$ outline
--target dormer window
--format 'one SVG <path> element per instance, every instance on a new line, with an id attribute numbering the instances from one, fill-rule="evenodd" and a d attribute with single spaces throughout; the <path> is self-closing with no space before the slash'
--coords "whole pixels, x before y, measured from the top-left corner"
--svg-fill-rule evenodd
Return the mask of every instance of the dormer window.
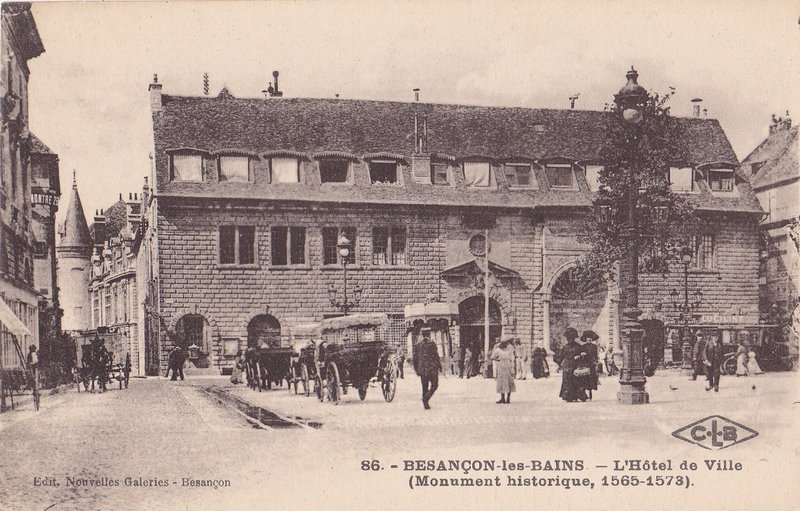
<path id="1" fill-rule="evenodd" d="M 673 192 L 691 192 L 695 190 L 694 175 L 693 167 L 670 167 L 669 176 L 670 186 Z"/>
<path id="2" fill-rule="evenodd" d="M 326 159 L 322 160 L 319 160 L 319 166 L 321 183 L 345 183 L 349 182 L 349 171 L 350 165 L 347 160 L 335 159 Z"/>
<path id="3" fill-rule="evenodd" d="M 489 162 L 473 161 L 471 162 L 463 162 L 463 168 L 465 184 L 468 187 L 483 188 L 487 188 L 491 186 L 491 168 Z"/>
<path id="4" fill-rule="evenodd" d="M 448 174 L 448 165 L 445 163 L 431 163 L 431 183 L 434 185 L 449 185 Z"/>
<path id="5" fill-rule="evenodd" d="M 202 181 L 202 156 L 198 154 L 176 153 L 171 155 L 171 162 L 170 177 L 172 181 L 187 181 L 198 182 Z"/>
<path id="6" fill-rule="evenodd" d="M 527 163 L 506 163 L 504 166 L 504 171 L 507 183 L 510 188 L 534 188 L 536 184 L 533 174 L 531 164 Z"/>
<path id="7" fill-rule="evenodd" d="M 250 158 L 246 156 L 219 156 L 219 181 L 244 182 L 251 181 L 250 170 Z"/>
<path id="8" fill-rule="evenodd" d="M 735 191 L 734 170 L 730 169 L 718 168 L 720 169 L 708 169 L 708 179 L 709 187 L 712 192 L 726 192 L 730 193 Z"/>
<path id="9" fill-rule="evenodd" d="M 574 189 L 574 178 L 571 164 L 547 164 L 545 168 L 545 173 L 549 187 L 553 189 Z"/>
<path id="10" fill-rule="evenodd" d="M 271 181 L 273 183 L 299 183 L 299 161 L 297 158 L 289 157 L 275 157 L 270 159 Z"/>
<path id="11" fill-rule="evenodd" d="M 369 172 L 371 181 L 373 184 L 378 183 L 386 183 L 393 184 L 398 183 L 398 166 L 396 161 L 388 161 L 374 160 L 369 163 Z"/>

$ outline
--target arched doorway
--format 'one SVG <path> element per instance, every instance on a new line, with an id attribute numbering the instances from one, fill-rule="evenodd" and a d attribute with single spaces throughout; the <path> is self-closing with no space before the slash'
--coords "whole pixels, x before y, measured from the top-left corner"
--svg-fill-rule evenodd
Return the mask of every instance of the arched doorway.
<path id="1" fill-rule="evenodd" d="M 210 337 L 211 333 L 211 329 L 208 321 L 202 315 L 196 314 L 188 314 L 183 316 L 178 320 L 175 330 L 177 342 L 187 353 L 189 363 L 198 368 L 210 368 L 211 346 Z M 198 349 L 189 349 L 194 346 Z"/>
<path id="2" fill-rule="evenodd" d="M 645 319 L 640 321 L 644 330 L 643 347 L 645 351 L 645 356 L 646 362 L 655 365 L 661 364 L 664 360 L 665 346 L 666 342 L 664 322 L 653 319 Z"/>
<path id="3" fill-rule="evenodd" d="M 280 322 L 274 317 L 270 315 L 257 315 L 249 323 L 247 328 L 248 338 L 248 347 L 258 347 L 264 345 L 271 347 L 280 347 L 281 331 Z"/>
<path id="4" fill-rule="evenodd" d="M 594 330 L 600 337 L 599 345 L 605 345 L 608 341 L 608 323 L 607 286 L 599 277 L 587 275 L 572 266 L 561 273 L 552 286 L 549 313 L 550 338 L 548 342 L 551 350 L 555 351 L 565 342 L 563 334 L 567 327 L 573 327 L 580 333 L 588 329 Z"/>
<path id="5" fill-rule="evenodd" d="M 462 359 L 467 348 L 471 350 L 473 359 L 476 363 L 481 358 L 485 358 L 484 350 L 485 326 L 485 302 L 483 296 L 473 296 L 462 301 L 459 305 L 459 334 Z M 489 297 L 489 345 L 490 349 L 501 336 L 502 332 L 502 321 L 501 310 L 497 302 Z"/>

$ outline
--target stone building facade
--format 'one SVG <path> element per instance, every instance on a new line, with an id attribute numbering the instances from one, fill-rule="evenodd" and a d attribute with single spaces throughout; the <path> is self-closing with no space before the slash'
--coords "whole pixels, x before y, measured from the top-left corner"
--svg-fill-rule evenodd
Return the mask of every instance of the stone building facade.
<path id="1" fill-rule="evenodd" d="M 27 333 L 18 332 L 17 339 L 25 350 L 31 345 L 39 345 L 39 299 L 34 280 L 34 245 L 35 241 L 32 202 L 31 137 L 28 121 L 29 117 L 28 84 L 30 76 L 28 61 L 45 52 L 28 2 L 2 3 L 2 29 L 0 33 L 0 58 L 1 64 L 0 97 L 2 101 L 0 140 L 0 297 L 3 315 L 10 314 L 20 320 Z M 9 317 L 0 320 L 0 367 L 7 368 L 21 365 L 8 328 L 15 319 Z"/>
<path id="2" fill-rule="evenodd" d="M 554 347 L 566 325 L 599 331 L 602 345 L 617 344 L 619 290 L 613 284 L 579 279 L 573 269 L 587 248 L 580 236 L 597 187 L 598 162 L 610 113 L 594 111 L 529 109 L 329 99 L 235 98 L 225 89 L 215 98 L 162 95 L 162 84 L 150 84 L 154 137 L 154 180 L 143 244 L 149 254 L 148 310 L 162 368 L 172 344 L 198 345 L 200 353 L 188 370 L 231 368 L 236 352 L 248 345 L 289 343 L 293 327 L 340 314 L 328 298 L 330 288 L 342 293 L 343 267 L 334 245 L 342 232 L 354 243 L 354 254 L 347 266 L 348 288 L 357 285 L 364 291 L 356 312 L 388 313 L 392 341 L 402 343 L 404 305 L 431 300 L 449 302 L 460 314 L 451 331 L 452 347 L 440 347 L 443 354 L 470 346 L 483 349 L 485 256 L 488 247 L 489 338 L 517 337 L 532 346 Z M 717 120 L 677 118 L 683 138 L 677 141 L 692 162 L 671 168 L 675 183 L 712 223 L 707 235 L 693 239 L 696 267 L 691 268 L 690 285 L 703 289 L 704 303 L 698 313 L 735 316 L 742 321 L 758 321 L 758 219 L 761 211 L 749 185 L 732 174 L 738 162 Z M 641 301 L 646 319 L 664 325 L 674 320 L 668 306 L 670 288 L 683 285 L 683 273 L 642 275 Z M 725 180 L 725 190 L 717 190 L 719 175 Z"/>
<path id="3" fill-rule="evenodd" d="M 785 326 L 785 335 L 794 337 L 796 344 L 800 329 L 800 256 L 797 251 L 800 240 L 800 152 L 798 144 L 798 129 L 788 117 L 784 119 L 773 119 L 767 138 L 742 161 L 740 172 L 749 179 L 761 205 L 766 214 L 761 224 L 765 245 L 761 286 L 762 314 Z"/>

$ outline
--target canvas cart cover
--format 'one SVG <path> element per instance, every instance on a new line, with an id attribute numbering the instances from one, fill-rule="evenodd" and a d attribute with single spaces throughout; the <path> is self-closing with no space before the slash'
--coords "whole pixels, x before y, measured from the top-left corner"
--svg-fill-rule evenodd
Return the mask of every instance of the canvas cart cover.
<path id="1" fill-rule="evenodd" d="M 28 329 L 5 302 L 4 300 L 0 299 L 0 323 L 11 333 L 18 336 L 21 335 L 32 335 Z"/>
<path id="2" fill-rule="evenodd" d="M 388 327 L 389 322 L 387 314 L 377 313 L 370 314 L 355 314 L 323 320 L 320 324 L 320 330 L 322 333 L 353 327 L 362 327 L 377 326 Z"/>

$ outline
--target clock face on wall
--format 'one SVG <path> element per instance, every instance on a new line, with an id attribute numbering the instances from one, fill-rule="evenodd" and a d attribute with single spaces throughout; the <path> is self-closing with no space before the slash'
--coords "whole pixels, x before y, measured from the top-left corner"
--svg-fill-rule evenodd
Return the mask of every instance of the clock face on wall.
<path id="1" fill-rule="evenodd" d="M 482 234 L 475 234 L 470 238 L 469 243 L 469 250 L 472 255 L 477 256 L 481 256 L 485 255 L 487 250 L 487 246 L 486 237 Z M 491 248 L 489 245 L 489 251 Z"/>

